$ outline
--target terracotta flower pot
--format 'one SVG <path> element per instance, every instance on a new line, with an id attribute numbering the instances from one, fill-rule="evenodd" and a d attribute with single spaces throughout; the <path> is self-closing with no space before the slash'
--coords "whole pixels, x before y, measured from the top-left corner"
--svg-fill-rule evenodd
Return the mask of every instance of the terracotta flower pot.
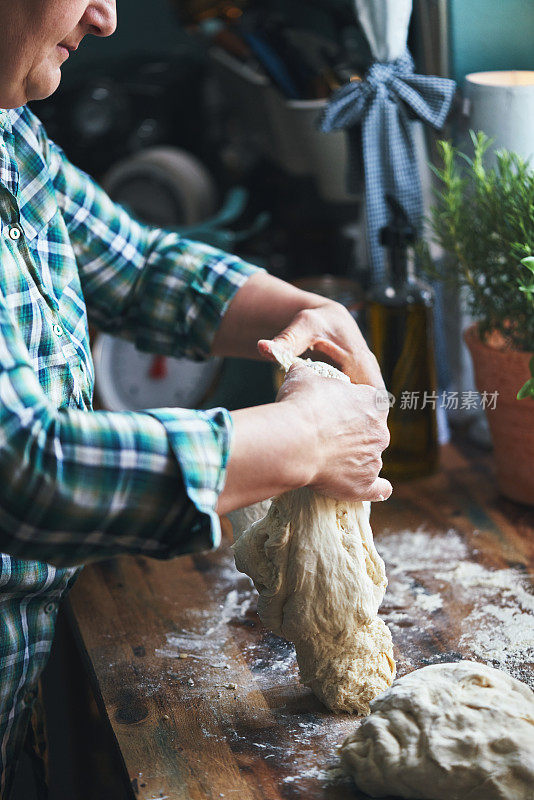
<path id="1" fill-rule="evenodd" d="M 491 336 L 486 344 L 478 337 L 477 326 L 470 326 L 463 335 L 472 357 L 477 388 L 480 393 L 487 392 L 489 396 L 498 391 L 494 409 L 492 403 L 485 409 L 493 441 L 498 487 L 504 495 L 516 501 L 534 505 L 534 399 L 529 398 L 517 400 L 517 392 L 530 376 L 529 361 L 533 354 L 506 348 L 500 336 Z"/>

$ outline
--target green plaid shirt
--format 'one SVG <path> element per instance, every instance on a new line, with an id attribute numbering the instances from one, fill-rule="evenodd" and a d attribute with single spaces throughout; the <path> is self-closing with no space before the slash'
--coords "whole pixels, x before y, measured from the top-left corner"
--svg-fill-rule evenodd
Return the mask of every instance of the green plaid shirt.
<path id="1" fill-rule="evenodd" d="M 92 411 L 94 373 L 89 344 L 87 315 L 96 328 L 133 340 L 140 349 L 198 359 L 207 356 L 216 329 L 232 297 L 256 269 L 233 256 L 165 231 L 139 226 L 85 174 L 71 165 L 59 147 L 49 141 L 39 120 L 26 108 L 0 112 L 0 553 L 0 748 L 1 794 L 7 793 L 35 695 L 38 679 L 50 651 L 58 602 L 72 584 L 82 562 L 128 552 L 160 558 L 217 546 L 221 533 L 214 508 L 224 481 L 232 424 L 227 410 L 152 409 L 141 413 Z"/>

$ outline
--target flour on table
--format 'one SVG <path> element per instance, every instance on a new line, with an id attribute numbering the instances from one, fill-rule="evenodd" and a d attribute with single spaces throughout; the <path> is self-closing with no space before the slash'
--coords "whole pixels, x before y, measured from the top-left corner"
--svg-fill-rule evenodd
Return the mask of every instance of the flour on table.
<path id="1" fill-rule="evenodd" d="M 342 764 L 361 790 L 375 797 L 391 795 L 418 800 L 532 800 L 534 783 L 534 694 L 525 684 L 498 670 L 480 663 L 463 661 L 428 666 L 413 672 L 396 681 L 388 691 L 371 703 L 371 713 L 354 733 L 345 740 L 341 750 Z"/>
<path id="2" fill-rule="evenodd" d="M 370 503 L 336 501 L 304 488 L 274 498 L 265 516 L 254 523 L 237 538 L 234 548 L 237 569 L 251 577 L 259 593 L 258 611 L 263 623 L 275 633 L 294 642 L 301 679 L 331 710 L 368 713 L 370 701 L 390 686 L 395 674 L 391 634 L 384 623 L 377 615 L 387 584 L 383 562 L 375 548 L 369 521 Z M 328 365 L 310 361 L 307 366 L 329 376 L 343 374 Z"/>

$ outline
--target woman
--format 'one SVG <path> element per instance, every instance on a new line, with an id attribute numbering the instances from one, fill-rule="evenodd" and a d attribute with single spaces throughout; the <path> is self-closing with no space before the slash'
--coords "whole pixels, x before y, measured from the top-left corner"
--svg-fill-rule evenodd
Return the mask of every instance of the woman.
<path id="1" fill-rule="evenodd" d="M 24 103 L 50 95 L 59 86 L 61 66 L 87 34 L 110 36 L 117 25 L 114 0 L 0 0 L 0 547 L 2 562 L 0 577 L 0 746 L 1 796 L 7 798 L 33 706 L 39 678 L 51 647 L 58 602 L 75 580 L 81 563 L 121 553 L 138 553 L 159 558 L 216 546 L 220 540 L 218 514 L 305 485 L 335 497 L 376 500 L 390 496 L 390 483 L 378 477 L 381 453 L 388 441 L 386 414 L 376 402 L 377 390 L 383 386 L 379 370 L 351 316 L 340 305 L 295 288 L 221 251 L 181 239 L 178 235 L 140 226 L 118 207 L 47 138 L 44 129 Z M 128 337 L 146 351 L 201 358 L 211 355 L 250 357 L 269 357 L 272 337 L 298 355 L 312 346 L 329 357 L 352 378 L 353 384 L 325 380 L 304 367 L 293 367 L 275 403 L 230 413 L 221 408 L 203 412 L 178 409 L 157 409 L 135 414 L 92 411 L 93 372 L 87 330 L 87 317 L 97 328 Z"/>

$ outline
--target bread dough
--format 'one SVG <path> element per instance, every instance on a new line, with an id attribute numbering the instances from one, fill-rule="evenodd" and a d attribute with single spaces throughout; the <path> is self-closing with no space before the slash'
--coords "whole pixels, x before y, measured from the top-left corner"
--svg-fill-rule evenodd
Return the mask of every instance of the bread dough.
<path id="1" fill-rule="evenodd" d="M 534 693 L 524 684 L 505 673 L 480 663 L 463 661 L 424 667 L 401 678 L 384 694 L 371 703 L 371 714 L 343 744 L 341 754 L 343 766 L 353 777 L 359 789 L 375 797 L 390 796 L 429 800 L 532 800 L 534 796 Z"/>
<path id="2" fill-rule="evenodd" d="M 385 623 L 376 616 L 387 586 L 384 565 L 374 546 L 369 520 L 370 503 L 336 501 L 304 488 L 275 497 L 266 515 L 242 533 L 233 546 L 237 569 L 251 577 L 259 593 L 258 611 L 263 623 L 277 634 L 295 643 L 301 680 L 332 710 L 368 714 L 370 701 L 392 684 L 395 673 L 391 635 Z M 320 362 L 309 362 L 310 366 L 326 376 L 341 375 L 336 369 Z"/>
<path id="3" fill-rule="evenodd" d="M 234 534 L 234 538 L 236 538 L 253 523 L 262 518 L 266 515 L 273 499 L 269 499 L 226 513 L 231 523 Z"/>
<path id="4" fill-rule="evenodd" d="M 350 377 L 331 365 L 324 362 L 311 360 L 293 356 L 287 349 L 275 342 L 271 342 L 271 353 L 283 370 L 287 372 L 293 364 L 299 364 L 308 366 L 323 377 L 335 378 L 344 382 L 350 382 Z"/>
<path id="5" fill-rule="evenodd" d="M 251 577 L 259 594 L 258 613 L 267 627 L 295 644 L 301 679 L 331 710 L 368 713 L 370 701 L 391 684 L 395 672 L 390 631 L 376 615 L 386 587 L 384 565 L 374 546 L 368 518 L 369 504 L 336 501 L 319 495 L 308 489 L 299 489 L 274 499 L 265 517 L 255 523 L 242 534 L 233 546 L 237 569 Z"/>

